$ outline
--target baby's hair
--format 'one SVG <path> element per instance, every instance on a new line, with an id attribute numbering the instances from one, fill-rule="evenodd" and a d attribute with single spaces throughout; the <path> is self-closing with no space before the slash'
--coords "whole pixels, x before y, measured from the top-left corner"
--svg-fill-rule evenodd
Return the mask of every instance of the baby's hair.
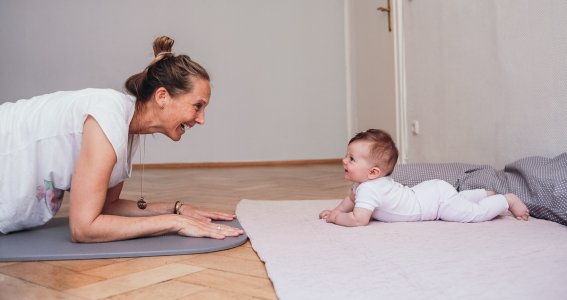
<path id="1" fill-rule="evenodd" d="M 186 93 L 192 92 L 193 88 L 192 78 L 199 78 L 207 81 L 211 81 L 209 75 L 205 69 L 186 55 L 176 55 L 171 51 L 174 43 L 174 40 L 166 36 L 162 36 L 155 39 L 153 47 L 155 58 L 143 71 L 128 78 L 125 84 L 126 90 L 137 98 L 137 104 L 147 102 L 158 88 L 164 87 L 172 97 Z"/>
<path id="2" fill-rule="evenodd" d="M 392 173 L 398 159 L 398 150 L 391 136 L 385 131 L 378 129 L 370 129 L 358 133 L 349 141 L 349 145 L 356 141 L 367 141 L 371 143 L 370 156 L 377 164 L 380 169 L 388 176 Z"/>

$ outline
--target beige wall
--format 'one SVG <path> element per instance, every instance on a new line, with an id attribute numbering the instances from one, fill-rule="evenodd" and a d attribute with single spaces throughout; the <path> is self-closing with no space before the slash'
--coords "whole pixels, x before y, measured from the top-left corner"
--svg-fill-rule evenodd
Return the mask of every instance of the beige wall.
<path id="1" fill-rule="evenodd" d="M 567 2 L 562 0 L 538 1 L 517 0 L 471 1 L 462 0 L 454 1 L 430 0 L 426 1 L 404 1 L 405 8 L 407 81 L 408 89 L 408 122 L 419 119 L 421 132 L 418 136 L 409 134 L 409 162 L 463 162 L 491 164 L 500 167 L 507 163 L 525 156 L 538 155 L 552 157 L 567 150 L 567 30 Z"/>
<path id="2" fill-rule="evenodd" d="M 140 0 L 102 1 L 38 0 L 2 0 L 0 7 L 0 102 L 16 100 L 54 91 L 98 87 L 122 89 L 122 84 L 128 76 L 143 69 L 153 59 L 151 45 L 156 36 L 166 34 L 176 39 L 174 51 L 188 54 L 211 72 L 213 89 L 211 104 L 207 109 L 206 124 L 188 132 L 178 144 L 160 135 L 147 138 L 146 161 L 156 163 L 179 162 L 225 162 L 279 160 L 322 159 L 342 157 L 347 139 L 346 114 L 344 15 L 344 0 L 300 0 L 278 1 L 252 0 L 170 0 L 156 1 Z"/>
<path id="3" fill-rule="evenodd" d="M 144 68 L 152 58 L 151 43 L 155 35 L 168 34 L 176 39 L 175 51 L 189 54 L 209 70 L 213 78 L 213 94 L 206 125 L 191 131 L 177 144 L 159 135 L 147 139 L 147 162 L 216 162 L 337 158 L 343 156 L 346 142 L 353 132 L 368 127 L 394 128 L 395 118 L 389 111 L 395 104 L 388 94 L 375 103 L 372 99 L 380 90 L 360 86 L 375 79 L 391 80 L 374 71 L 392 61 L 379 62 L 373 51 L 385 45 L 367 43 L 363 37 L 370 34 L 357 12 L 347 10 L 354 0 L 301 0 L 279 1 L 252 0 L 76 1 L 0 0 L 0 102 L 11 101 L 53 91 L 95 87 L 121 88 L 124 78 Z M 409 162 L 444 162 L 457 161 L 498 165 L 529 155 L 553 156 L 567 150 L 567 85 L 567 31 L 561 29 L 567 26 L 567 2 L 560 0 L 544 1 L 535 6 L 528 0 L 486 1 L 402 0 L 405 8 L 408 121 L 419 120 L 421 132 L 418 136 L 409 135 Z M 366 0 L 356 5 L 385 5 L 379 1 Z M 372 123 L 375 111 L 384 121 Z"/>

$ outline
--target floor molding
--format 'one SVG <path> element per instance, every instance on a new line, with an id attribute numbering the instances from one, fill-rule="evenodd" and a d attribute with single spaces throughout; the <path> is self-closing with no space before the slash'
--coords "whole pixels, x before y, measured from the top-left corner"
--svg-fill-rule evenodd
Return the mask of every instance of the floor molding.
<path id="1" fill-rule="evenodd" d="M 270 161 L 261 161 L 239 162 L 204 162 L 182 163 L 149 163 L 144 165 L 144 169 L 176 169 L 197 168 L 220 167 L 244 167 L 267 166 L 301 166 L 310 165 L 333 164 L 340 165 L 342 159 L 338 158 L 332 159 L 299 160 Z M 140 164 L 133 164 L 133 169 L 136 170 L 142 169 Z"/>

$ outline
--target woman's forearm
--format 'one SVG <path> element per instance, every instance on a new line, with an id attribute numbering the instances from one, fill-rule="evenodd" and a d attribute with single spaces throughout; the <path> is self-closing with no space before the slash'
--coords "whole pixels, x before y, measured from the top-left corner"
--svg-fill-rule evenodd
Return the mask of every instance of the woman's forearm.
<path id="1" fill-rule="evenodd" d="M 147 203 L 147 207 L 144 209 L 139 208 L 136 201 L 124 199 L 119 199 L 114 201 L 105 203 L 102 213 L 105 214 L 120 216 L 138 217 L 149 216 L 154 216 L 168 214 L 173 214 L 174 210 L 175 202 L 151 202 Z"/>
<path id="2" fill-rule="evenodd" d="M 75 242 L 101 242 L 130 239 L 145 236 L 152 236 L 161 235 L 172 232 L 177 232 L 180 226 L 176 219 L 182 217 L 175 214 L 144 217 L 130 217 L 114 215 L 101 214 L 90 223 L 86 223 L 78 224 L 71 222 L 70 225 L 72 237 Z"/>

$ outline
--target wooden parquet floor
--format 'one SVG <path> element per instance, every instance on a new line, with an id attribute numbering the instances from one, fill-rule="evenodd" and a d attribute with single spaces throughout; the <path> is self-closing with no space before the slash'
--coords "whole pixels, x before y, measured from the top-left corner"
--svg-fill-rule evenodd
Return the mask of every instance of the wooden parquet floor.
<path id="1" fill-rule="evenodd" d="M 243 245 L 229 250 L 204 254 L 131 258 L 56 261 L 0 263 L 0 299 L 277 299 L 274 290 L 263 263 L 248 242 Z M 205 208 L 233 212 L 240 199 L 286 200 L 305 199 L 334 199 L 343 198 L 350 186 L 343 178 L 342 166 L 338 163 L 295 166 L 242 167 L 216 167 L 181 169 L 145 169 L 144 182 L 145 197 L 148 201 L 157 200 L 179 200 Z M 122 197 L 136 200 L 140 195 L 139 171 L 135 171 L 133 177 L 126 182 Z M 68 201 L 66 197 L 58 217 L 68 216 Z"/>

